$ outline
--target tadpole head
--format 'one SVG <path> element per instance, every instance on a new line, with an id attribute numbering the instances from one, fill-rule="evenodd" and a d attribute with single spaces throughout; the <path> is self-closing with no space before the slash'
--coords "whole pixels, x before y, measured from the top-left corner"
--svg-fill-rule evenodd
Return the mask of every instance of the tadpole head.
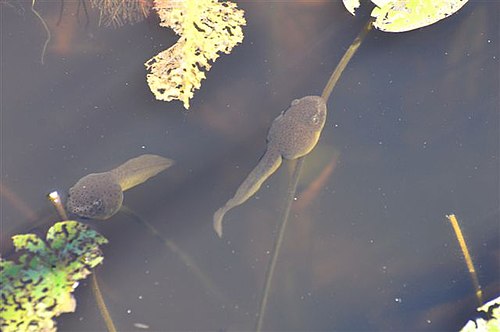
<path id="1" fill-rule="evenodd" d="M 122 205 L 123 197 L 122 190 L 115 177 L 109 172 L 97 173 L 87 175 L 78 181 L 74 186 L 70 188 L 67 199 L 66 208 L 69 213 L 85 218 L 103 220 L 108 219 L 118 211 Z"/>
<path id="2" fill-rule="evenodd" d="M 293 116 L 297 118 L 302 124 L 314 130 L 321 130 L 324 125 L 326 120 L 327 110 L 326 104 L 323 98 L 319 96 L 307 96 L 302 98 L 292 101 L 290 111 L 294 113 Z"/>

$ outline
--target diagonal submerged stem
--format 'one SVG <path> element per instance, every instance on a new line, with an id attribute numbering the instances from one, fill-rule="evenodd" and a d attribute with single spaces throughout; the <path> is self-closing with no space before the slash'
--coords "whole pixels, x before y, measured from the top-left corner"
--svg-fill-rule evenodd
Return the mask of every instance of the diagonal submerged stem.
<path id="1" fill-rule="evenodd" d="M 115 332 L 117 331 L 108 309 L 105 302 L 98 283 L 96 272 L 94 269 L 92 276 L 92 290 L 101 315 L 105 323 L 108 332 Z"/>

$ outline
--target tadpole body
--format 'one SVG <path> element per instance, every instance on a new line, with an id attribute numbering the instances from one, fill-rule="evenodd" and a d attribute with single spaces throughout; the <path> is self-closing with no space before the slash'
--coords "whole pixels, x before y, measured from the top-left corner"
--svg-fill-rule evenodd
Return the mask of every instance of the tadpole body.
<path id="1" fill-rule="evenodd" d="M 278 169 L 281 164 L 283 159 L 293 160 L 301 157 L 307 154 L 314 148 L 318 141 L 323 127 L 325 123 L 327 111 L 326 104 L 323 98 L 319 96 L 307 96 L 299 99 L 293 100 L 288 109 L 282 113 L 273 121 L 267 137 L 267 146 L 266 151 L 254 168 L 239 187 L 233 197 L 227 201 L 225 205 L 216 211 L 214 215 L 214 229 L 220 238 L 222 235 L 222 221 L 225 214 L 231 209 L 243 203 L 255 194 L 265 180 Z"/>

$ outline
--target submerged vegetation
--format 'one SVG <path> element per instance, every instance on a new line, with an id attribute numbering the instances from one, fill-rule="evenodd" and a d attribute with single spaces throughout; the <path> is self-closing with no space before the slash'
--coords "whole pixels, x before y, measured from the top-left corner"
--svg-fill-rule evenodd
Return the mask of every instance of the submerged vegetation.
<path id="1" fill-rule="evenodd" d="M 63 221 L 55 224 L 48 230 L 45 241 L 34 234 L 13 235 L 13 241 L 16 251 L 22 252 L 16 261 L 0 259 L 1 279 L 0 300 L 0 326 L 4 332 L 17 331 L 56 331 L 56 326 L 53 319 L 63 313 L 75 311 L 76 301 L 72 294 L 79 282 L 90 274 L 92 269 L 104 261 L 100 246 L 107 243 L 107 239 L 84 224 L 74 221 Z"/>

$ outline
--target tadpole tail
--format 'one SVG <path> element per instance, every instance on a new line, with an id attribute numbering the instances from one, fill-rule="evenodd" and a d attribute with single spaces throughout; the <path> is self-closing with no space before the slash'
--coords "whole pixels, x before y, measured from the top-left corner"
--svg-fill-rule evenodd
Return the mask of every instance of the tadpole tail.
<path id="1" fill-rule="evenodd" d="M 282 157 L 278 151 L 268 149 L 261 158 L 258 163 L 239 187 L 233 197 L 227 201 L 225 205 L 216 211 L 214 215 L 214 229 L 218 236 L 222 238 L 222 221 L 225 214 L 226 213 L 233 208 L 243 203 L 256 193 L 266 179 L 275 172 L 277 168 L 281 165 Z"/>
<path id="2" fill-rule="evenodd" d="M 116 176 L 123 192 L 135 186 L 144 182 L 150 178 L 161 172 L 174 164 L 173 160 L 156 155 L 150 154 L 145 154 L 138 157 L 131 159 L 109 172 L 113 173 Z"/>

